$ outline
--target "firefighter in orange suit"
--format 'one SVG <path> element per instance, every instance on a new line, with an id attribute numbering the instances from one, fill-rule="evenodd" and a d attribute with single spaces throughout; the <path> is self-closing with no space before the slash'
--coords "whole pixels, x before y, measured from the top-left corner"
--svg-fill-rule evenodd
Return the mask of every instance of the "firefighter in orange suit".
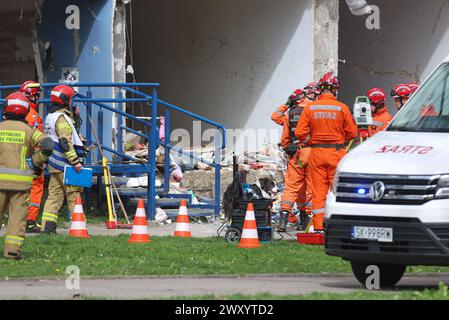
<path id="1" fill-rule="evenodd" d="M 29 205 L 26 228 L 25 233 L 40 233 L 40 225 L 37 224 L 37 220 L 39 213 L 44 186 L 45 175 L 43 170 L 42 174 L 34 179 L 32 185 L 30 192 L 30 198 Z M 23 83 L 20 89 L 20 92 L 24 93 L 30 104 L 30 109 L 28 114 L 25 119 L 29 126 L 37 128 L 41 132 L 43 132 L 43 122 L 41 117 L 38 112 L 38 102 L 41 92 L 41 87 L 39 83 L 30 80 Z"/>
<path id="2" fill-rule="evenodd" d="M 288 116 L 288 110 L 294 106 L 295 106 L 298 100 L 304 99 L 304 93 L 302 89 L 298 89 L 293 92 L 293 94 L 289 96 L 288 101 L 284 104 L 280 106 L 272 113 L 271 118 L 275 123 L 281 126 L 283 126 Z"/>
<path id="3" fill-rule="evenodd" d="M 338 78 L 334 76 L 332 72 L 328 72 L 320 79 L 319 86 L 322 93 L 317 100 L 308 104 L 305 108 L 302 114 L 298 125 L 295 131 L 295 135 L 302 144 L 308 140 L 311 149 L 308 166 L 308 173 L 310 177 L 312 196 L 312 200 L 313 226 L 316 233 L 320 233 L 324 232 L 324 211 L 327 194 L 332 186 L 335 172 L 338 164 L 341 159 L 346 154 L 345 143 L 357 137 L 358 133 L 357 126 L 352 116 L 349 107 L 340 102 L 336 98 L 340 84 Z"/>
<path id="4" fill-rule="evenodd" d="M 5 237 L 4 248 L 4 257 L 8 259 L 20 260 L 22 256 L 22 246 L 24 242 L 26 219 L 28 212 L 28 200 L 34 174 L 40 175 L 43 169 L 43 164 L 47 161 L 53 150 L 53 142 L 36 128 L 31 128 L 24 119 L 29 110 L 29 102 L 26 96 L 20 92 L 15 92 L 6 97 L 4 108 L 4 120 L 0 124 L 0 226 L 4 211 L 8 208 L 8 224 Z"/>
<path id="5" fill-rule="evenodd" d="M 373 120 L 373 126 L 368 127 L 368 132 L 370 137 L 379 132 L 384 130 L 388 125 L 391 122 L 392 118 L 391 114 L 388 112 L 386 104 L 386 95 L 384 91 L 380 88 L 373 88 L 366 93 L 370 101 L 371 109 Z"/>
<path id="6" fill-rule="evenodd" d="M 281 213 L 278 228 L 278 232 L 285 232 L 288 221 L 296 224 L 296 216 L 292 215 L 291 212 L 295 203 L 303 220 L 305 220 L 305 216 L 311 212 L 311 195 L 309 179 L 307 172 L 308 159 L 310 152 L 310 148 L 307 148 L 303 145 L 299 145 L 294 135 L 295 130 L 299 121 L 302 112 L 308 103 L 316 99 L 317 89 L 315 83 L 311 83 L 304 88 L 303 93 L 303 98 L 296 101 L 295 105 L 289 109 L 288 113 L 285 117 L 282 134 L 281 145 L 289 157 L 289 161 L 284 179 L 285 183 L 285 188 L 281 203 Z"/>

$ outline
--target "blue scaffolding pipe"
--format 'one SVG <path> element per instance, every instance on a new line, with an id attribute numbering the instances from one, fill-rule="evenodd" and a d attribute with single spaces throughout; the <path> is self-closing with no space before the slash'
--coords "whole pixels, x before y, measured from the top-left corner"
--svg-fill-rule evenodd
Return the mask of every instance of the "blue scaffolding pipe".
<path id="1" fill-rule="evenodd" d="M 130 128 L 122 125 L 122 126 L 118 127 L 121 129 L 129 132 L 146 139 L 148 138 L 148 136 L 140 132 Z"/>
<path id="2" fill-rule="evenodd" d="M 151 129 L 148 135 L 148 143 L 149 147 L 148 154 L 148 159 L 150 166 L 150 171 L 148 175 L 147 202 L 147 215 L 150 214 L 151 221 L 155 219 L 156 205 L 156 186 L 156 169 L 157 171 L 156 162 L 156 157 L 155 157 L 158 139 L 157 117 L 158 113 L 157 94 L 157 88 L 154 87 L 152 91 L 152 95 L 154 98 L 151 103 Z"/>
<path id="3" fill-rule="evenodd" d="M 222 140 L 221 149 L 224 149 L 226 145 L 226 128 L 220 124 L 208 119 L 198 115 L 190 111 L 181 108 L 169 103 L 162 100 L 158 99 L 158 103 L 159 103 L 169 108 L 197 119 L 201 121 L 209 124 L 221 130 L 222 134 Z M 154 99 L 149 95 L 143 92 L 128 88 L 124 88 L 125 91 L 145 97 L 151 100 Z"/>
<path id="4" fill-rule="evenodd" d="M 44 96 L 39 102 L 44 104 L 44 114 L 46 115 L 50 101 L 49 96 L 52 87 L 62 84 L 78 87 L 87 87 L 86 95 L 78 93 L 72 101 L 84 103 L 86 107 L 86 115 L 92 118 L 94 104 L 98 108 L 97 126 L 101 145 L 104 150 L 118 156 L 119 162 L 124 159 L 142 164 L 139 159 L 125 155 L 123 148 L 123 130 L 133 133 L 148 140 L 149 149 L 148 154 L 155 155 L 156 149 L 159 145 L 163 145 L 165 149 L 164 178 L 165 182 L 164 187 L 165 196 L 169 194 L 170 164 L 169 151 L 173 150 L 214 167 L 215 171 L 215 197 L 213 207 L 217 216 L 220 211 L 220 184 L 221 154 L 220 149 L 224 149 L 226 144 L 226 128 L 220 124 L 174 105 L 158 99 L 158 91 L 159 83 L 50 83 L 42 84 Z M 215 137 L 215 156 L 214 163 L 209 162 L 170 144 L 170 110 L 179 112 L 218 128 Z M 146 214 L 154 220 L 156 204 L 155 198 L 156 194 L 155 184 L 156 180 L 156 161 L 155 156 L 149 156 L 147 165 L 136 171 L 148 174 L 147 203 Z M 103 108 L 118 115 L 117 150 L 111 148 L 102 144 L 103 128 Z M 118 88 L 137 95 L 141 98 L 126 98 L 120 93 L 114 98 L 93 98 L 91 89 L 97 87 L 111 87 Z M 146 102 L 151 110 L 151 117 L 148 122 L 124 111 L 122 103 L 136 103 L 138 102 Z M 165 106 L 165 138 L 163 142 L 159 138 L 159 129 L 157 125 L 159 104 Z M 150 132 L 144 134 L 124 125 L 122 117 L 128 118 L 150 128 Z M 92 142 L 91 128 L 90 121 L 86 122 L 86 139 L 89 146 L 98 144 Z M 3 94 L 4 90 L 20 89 L 20 85 L 9 85 L 0 87 L 0 103 L 4 103 Z M 120 172 L 128 172 L 126 164 L 117 165 Z M 151 95 L 135 89 L 139 88 L 151 88 Z M 92 152 L 87 157 L 87 166 L 93 163 Z M 99 191 L 101 190 L 102 179 L 98 179 Z M 116 104 L 117 108 L 104 103 Z M 217 144 L 221 134 L 221 145 Z M 101 200 L 101 193 L 99 192 L 97 199 Z"/>
<path id="5" fill-rule="evenodd" d="M 137 162 L 137 163 L 142 162 L 141 158 L 140 160 L 136 158 L 128 156 L 128 155 L 121 153 L 117 151 L 102 144 L 101 147 L 104 150 L 114 154 L 122 157 L 130 161 Z M 94 143 L 94 146 L 95 144 L 98 148 L 98 144 Z"/>
<path id="6" fill-rule="evenodd" d="M 165 110 L 164 121 L 164 141 L 162 141 L 164 148 L 164 192 L 168 193 L 169 191 L 170 169 L 170 148 L 168 147 L 170 140 L 170 113 L 168 109 Z"/>
<path id="7" fill-rule="evenodd" d="M 144 87 L 158 87 L 161 85 L 158 83 L 100 83 L 80 82 L 62 82 L 58 83 L 49 83 L 41 84 L 41 88 L 49 88 L 54 87 L 58 85 L 64 84 L 69 86 L 78 87 L 137 87 L 135 88 Z M 21 85 L 3 85 L 5 86 L 0 86 L 0 90 L 7 90 L 20 89 Z"/>
<path id="8" fill-rule="evenodd" d="M 100 102 L 97 102 L 97 99 L 90 99 L 86 97 L 82 100 L 87 100 L 83 102 L 89 102 L 93 103 L 93 104 L 117 114 L 129 118 L 146 126 L 151 127 L 151 123 L 132 115 L 125 112 L 112 107 Z M 146 102 L 149 100 L 145 100 Z"/>

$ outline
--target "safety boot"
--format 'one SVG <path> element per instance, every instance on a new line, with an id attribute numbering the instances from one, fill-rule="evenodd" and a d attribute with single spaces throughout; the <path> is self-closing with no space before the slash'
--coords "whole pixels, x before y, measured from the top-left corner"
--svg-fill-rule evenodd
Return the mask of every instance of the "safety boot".
<path id="1" fill-rule="evenodd" d="M 285 211 L 282 211 L 280 214 L 280 218 L 278 223 L 277 230 L 279 232 L 286 232 L 286 229 L 288 221 L 289 212 Z"/>
<path id="2" fill-rule="evenodd" d="M 4 258 L 8 260 L 22 260 L 23 258 L 21 254 L 22 253 L 16 252 L 7 252 L 6 254 L 5 252 Z"/>
<path id="3" fill-rule="evenodd" d="M 40 233 L 49 234 L 56 234 L 56 230 L 57 224 L 54 222 L 50 221 L 46 221 L 44 230 Z"/>
<path id="4" fill-rule="evenodd" d="M 27 220 L 26 226 L 25 233 L 39 233 L 41 232 L 40 228 L 36 222 L 36 221 L 31 220 Z"/>
<path id="5" fill-rule="evenodd" d="M 299 219 L 297 225 L 297 231 L 306 231 L 308 225 L 310 221 L 310 217 L 308 216 L 306 212 L 301 211 L 299 217 Z"/>

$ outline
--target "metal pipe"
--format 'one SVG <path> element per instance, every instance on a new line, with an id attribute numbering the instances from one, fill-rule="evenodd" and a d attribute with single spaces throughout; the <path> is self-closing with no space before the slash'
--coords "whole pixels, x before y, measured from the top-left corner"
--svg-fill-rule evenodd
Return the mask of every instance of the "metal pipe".
<path id="1" fill-rule="evenodd" d="M 114 154 L 119 155 L 128 160 L 131 161 L 139 163 L 146 162 L 146 160 L 139 159 L 132 157 L 128 156 L 125 154 L 121 154 L 115 150 L 108 147 L 104 145 L 101 145 L 102 149 Z"/>
<path id="2" fill-rule="evenodd" d="M 147 139 L 148 137 L 147 135 L 143 134 L 140 132 L 130 128 L 122 125 L 120 128 L 123 130 L 127 131 L 143 138 Z"/>
<path id="3" fill-rule="evenodd" d="M 103 112 L 100 107 L 100 109 L 97 113 L 98 134 L 99 139 L 101 146 L 103 143 Z M 102 157 L 99 151 L 98 153 L 98 159 L 101 159 Z M 101 150 L 100 147 L 99 150 Z"/>
<path id="4" fill-rule="evenodd" d="M 170 149 L 167 144 L 171 143 L 170 142 L 170 113 L 168 109 L 168 107 L 165 111 L 164 126 L 164 136 L 165 136 L 163 144 L 164 144 L 164 192 L 168 194 L 170 187 Z"/>
<path id="5" fill-rule="evenodd" d="M 192 112 L 188 111 L 176 106 L 158 99 L 158 102 L 165 106 L 177 111 L 183 113 L 199 120 L 203 122 L 205 122 L 218 128 L 222 131 L 222 142 L 221 149 L 224 149 L 226 145 L 226 133 L 225 135 L 226 130 L 224 126 L 208 119 L 198 115 Z"/>
<path id="6" fill-rule="evenodd" d="M 87 144 L 89 147 L 92 143 L 92 136 L 91 132 L 92 132 L 91 122 L 89 121 L 87 121 L 86 126 L 86 136 Z M 90 119 L 92 118 L 92 104 L 93 103 L 90 102 L 86 103 L 86 110 L 87 118 Z M 87 163 L 92 163 L 92 154 L 89 152 L 87 156 Z M 89 99 L 92 97 L 92 93 L 89 88 L 89 90 L 86 94 Z"/>
<path id="7" fill-rule="evenodd" d="M 44 88 L 54 87 L 58 85 L 64 84 L 69 86 L 78 87 L 159 87 L 161 83 L 117 83 L 97 82 L 63 82 L 59 83 L 49 83 L 41 84 L 41 87 Z M 0 89 L 5 90 L 20 89 L 21 85 L 5 85 L 0 87 Z"/>
<path id="8" fill-rule="evenodd" d="M 156 161 L 155 157 L 156 149 L 156 143 L 158 140 L 157 116 L 158 112 L 157 93 L 157 88 L 153 88 L 152 96 L 154 97 L 152 103 L 151 112 L 152 116 L 151 123 L 151 129 L 149 133 L 148 140 L 149 147 L 148 154 L 148 159 L 150 163 L 150 171 L 148 174 L 147 202 L 147 215 L 150 215 L 150 219 L 153 220 L 155 219 L 155 213 L 156 209 L 155 202 L 156 192 L 155 188 L 156 178 Z"/>
<path id="9" fill-rule="evenodd" d="M 215 173 L 215 193 L 214 197 L 215 205 L 215 215 L 218 217 L 221 211 L 220 200 L 221 194 L 220 190 L 221 186 L 220 187 L 221 166 L 221 150 L 216 143 L 215 148 L 215 159 L 214 163 Z M 218 131 L 216 131 L 216 139 L 218 138 L 217 135 Z"/>
<path id="10" fill-rule="evenodd" d="M 110 111 L 113 112 L 117 113 L 125 117 L 127 117 L 146 126 L 151 126 L 151 123 L 147 121 L 140 119 L 139 119 L 132 115 L 122 111 L 109 106 L 100 102 L 96 102 L 95 100 L 97 99 L 92 99 L 92 101 L 91 101 L 93 104 Z"/>
<path id="11" fill-rule="evenodd" d="M 123 138 L 122 121 L 123 123 L 122 115 L 118 114 L 117 121 L 117 149 L 120 153 L 124 153 L 123 146 Z M 119 91 L 117 94 L 117 99 L 119 100 L 123 99 L 123 94 Z M 123 106 L 122 102 L 118 102 L 118 109 L 122 111 L 123 111 Z M 117 158 L 118 162 L 122 162 L 122 157 L 120 156 Z"/>
<path id="12" fill-rule="evenodd" d="M 222 130 L 222 142 L 221 149 L 224 149 L 226 145 L 226 129 L 224 126 L 213 121 L 198 115 L 194 113 L 183 109 L 167 102 L 158 99 L 158 103 L 159 103 L 167 107 L 175 110 L 197 119 L 203 122 L 205 122 Z M 145 93 L 129 88 L 124 88 L 124 90 L 128 91 L 128 92 L 136 94 L 149 99 L 152 100 L 151 96 Z"/>

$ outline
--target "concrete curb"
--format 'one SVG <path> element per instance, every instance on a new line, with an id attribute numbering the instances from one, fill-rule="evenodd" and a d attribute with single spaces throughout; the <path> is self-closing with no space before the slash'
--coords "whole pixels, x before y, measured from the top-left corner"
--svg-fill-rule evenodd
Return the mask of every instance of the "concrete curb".
<path id="1" fill-rule="evenodd" d="M 295 278 L 306 277 L 311 278 L 315 277 L 326 278 L 333 278 L 337 277 L 342 278 L 350 278 L 355 277 L 350 273 L 300 273 L 296 274 L 257 274 L 235 275 L 226 274 L 224 275 L 159 275 L 137 276 L 106 276 L 102 277 L 94 276 L 82 276 L 83 279 L 96 280 L 118 280 L 159 279 L 214 279 L 218 278 L 227 279 L 232 278 L 236 279 L 241 278 Z M 59 277 L 29 277 L 27 278 L 4 278 L 0 279 L 0 283 L 10 281 L 54 281 L 65 280 L 65 278 Z M 432 273 L 407 273 L 403 276 L 406 278 L 414 278 L 433 277 L 438 278 L 445 277 L 449 277 L 449 273 L 440 273 L 434 272 Z"/>

